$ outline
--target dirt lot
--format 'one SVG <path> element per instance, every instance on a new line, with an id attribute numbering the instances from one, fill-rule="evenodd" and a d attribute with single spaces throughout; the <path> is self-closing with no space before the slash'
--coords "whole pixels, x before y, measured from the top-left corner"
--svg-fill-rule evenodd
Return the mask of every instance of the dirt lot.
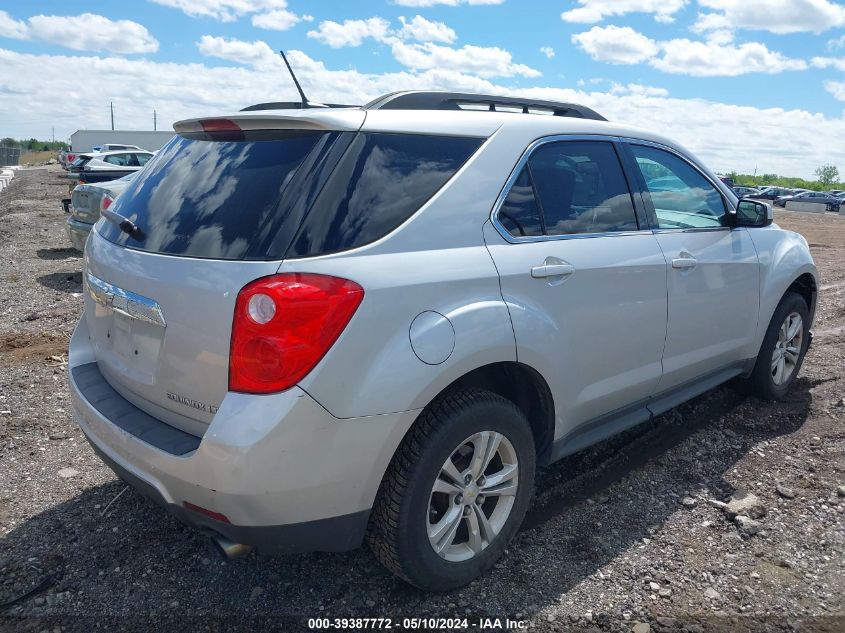
<path id="1" fill-rule="evenodd" d="M 538 630 L 646 631 L 845 630 L 845 374 L 845 217 L 778 212 L 778 222 L 807 236 L 823 279 L 815 342 L 788 403 L 773 404 L 745 398 L 725 386 L 618 438 L 567 459 L 542 472 L 526 526 L 493 572 L 461 591 L 429 596 L 401 583 L 381 569 L 366 549 L 343 555 L 311 554 L 275 558 L 258 553 L 227 563 L 219 559 L 205 538 L 182 526 L 126 487 L 97 459 L 74 424 L 66 384 L 65 347 L 81 309 L 81 256 L 68 248 L 59 200 L 67 192 L 56 168 L 24 170 L 0 196 L 0 603 L 0 629 L 43 631 L 307 629 L 307 617 L 467 616 L 471 630 L 482 630 L 478 617 L 510 617 Z M 756 494 L 765 512 L 756 535 L 744 535 L 717 504 L 742 490 Z"/>

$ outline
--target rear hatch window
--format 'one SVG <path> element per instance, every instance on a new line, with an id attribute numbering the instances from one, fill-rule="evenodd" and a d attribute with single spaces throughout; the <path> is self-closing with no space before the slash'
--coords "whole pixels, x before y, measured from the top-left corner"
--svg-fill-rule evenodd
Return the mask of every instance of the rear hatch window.
<path id="1" fill-rule="evenodd" d="M 286 184 L 325 132 L 299 132 L 278 135 L 270 140 L 220 141 L 196 139 L 177 136 L 156 155 L 114 204 L 111 210 L 133 221 L 146 235 L 141 242 L 122 232 L 117 225 L 105 221 L 98 229 L 103 237 L 113 242 L 144 251 L 166 254 L 218 259 L 244 259 L 257 227 L 272 219 Z"/>
<path id="2" fill-rule="evenodd" d="M 110 209 L 133 222 L 144 233 L 140 239 L 128 236 L 113 222 L 101 222 L 97 230 L 105 239 L 132 249 L 171 255 L 224 260 L 276 260 L 287 256 L 304 257 L 345 250 L 372 242 L 398 227 L 432 197 L 479 147 L 484 139 L 425 135 L 281 130 L 245 133 L 214 140 L 205 135 L 178 135 L 151 160 Z"/>

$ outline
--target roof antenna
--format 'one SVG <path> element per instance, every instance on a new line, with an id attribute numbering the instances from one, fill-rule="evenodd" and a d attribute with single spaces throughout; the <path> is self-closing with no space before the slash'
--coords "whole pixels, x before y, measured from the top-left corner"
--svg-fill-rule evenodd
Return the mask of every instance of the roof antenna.
<path id="1" fill-rule="evenodd" d="M 283 50 L 280 50 L 279 52 L 290 74 L 301 97 L 301 108 L 304 109 L 311 107 L 304 92 L 292 68 Z"/>

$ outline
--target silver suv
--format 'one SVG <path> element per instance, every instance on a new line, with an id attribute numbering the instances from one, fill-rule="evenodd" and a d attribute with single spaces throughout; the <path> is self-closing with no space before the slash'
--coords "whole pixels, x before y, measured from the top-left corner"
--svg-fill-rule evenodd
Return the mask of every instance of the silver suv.
<path id="1" fill-rule="evenodd" d="M 360 108 L 249 109 L 226 117 L 179 121 L 175 138 L 143 169 L 91 232 L 85 251 L 85 311 L 70 344 L 70 385 L 80 425 L 97 453 L 119 476 L 232 553 L 254 546 L 270 551 L 347 550 L 367 543 L 392 572 L 422 589 L 443 590 L 463 585 L 492 567 L 517 531 L 531 499 L 536 469 L 657 415 L 732 378 L 762 398 L 780 399 L 795 380 L 809 343 L 818 277 L 806 240 L 773 224 L 770 205 L 740 200 L 691 154 L 661 135 L 614 123 L 579 105 L 467 94 L 411 92 L 388 95 Z"/>

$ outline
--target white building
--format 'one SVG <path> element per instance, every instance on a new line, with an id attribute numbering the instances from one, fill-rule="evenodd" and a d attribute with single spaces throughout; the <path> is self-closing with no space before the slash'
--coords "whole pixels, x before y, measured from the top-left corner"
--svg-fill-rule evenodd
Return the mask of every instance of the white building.
<path id="1" fill-rule="evenodd" d="M 153 151 L 160 149 L 175 134 L 172 130 L 162 131 L 122 130 L 78 130 L 72 134 L 70 138 L 72 150 L 76 152 L 90 152 L 94 146 L 101 145 L 107 143 L 134 145 L 146 150 Z"/>

